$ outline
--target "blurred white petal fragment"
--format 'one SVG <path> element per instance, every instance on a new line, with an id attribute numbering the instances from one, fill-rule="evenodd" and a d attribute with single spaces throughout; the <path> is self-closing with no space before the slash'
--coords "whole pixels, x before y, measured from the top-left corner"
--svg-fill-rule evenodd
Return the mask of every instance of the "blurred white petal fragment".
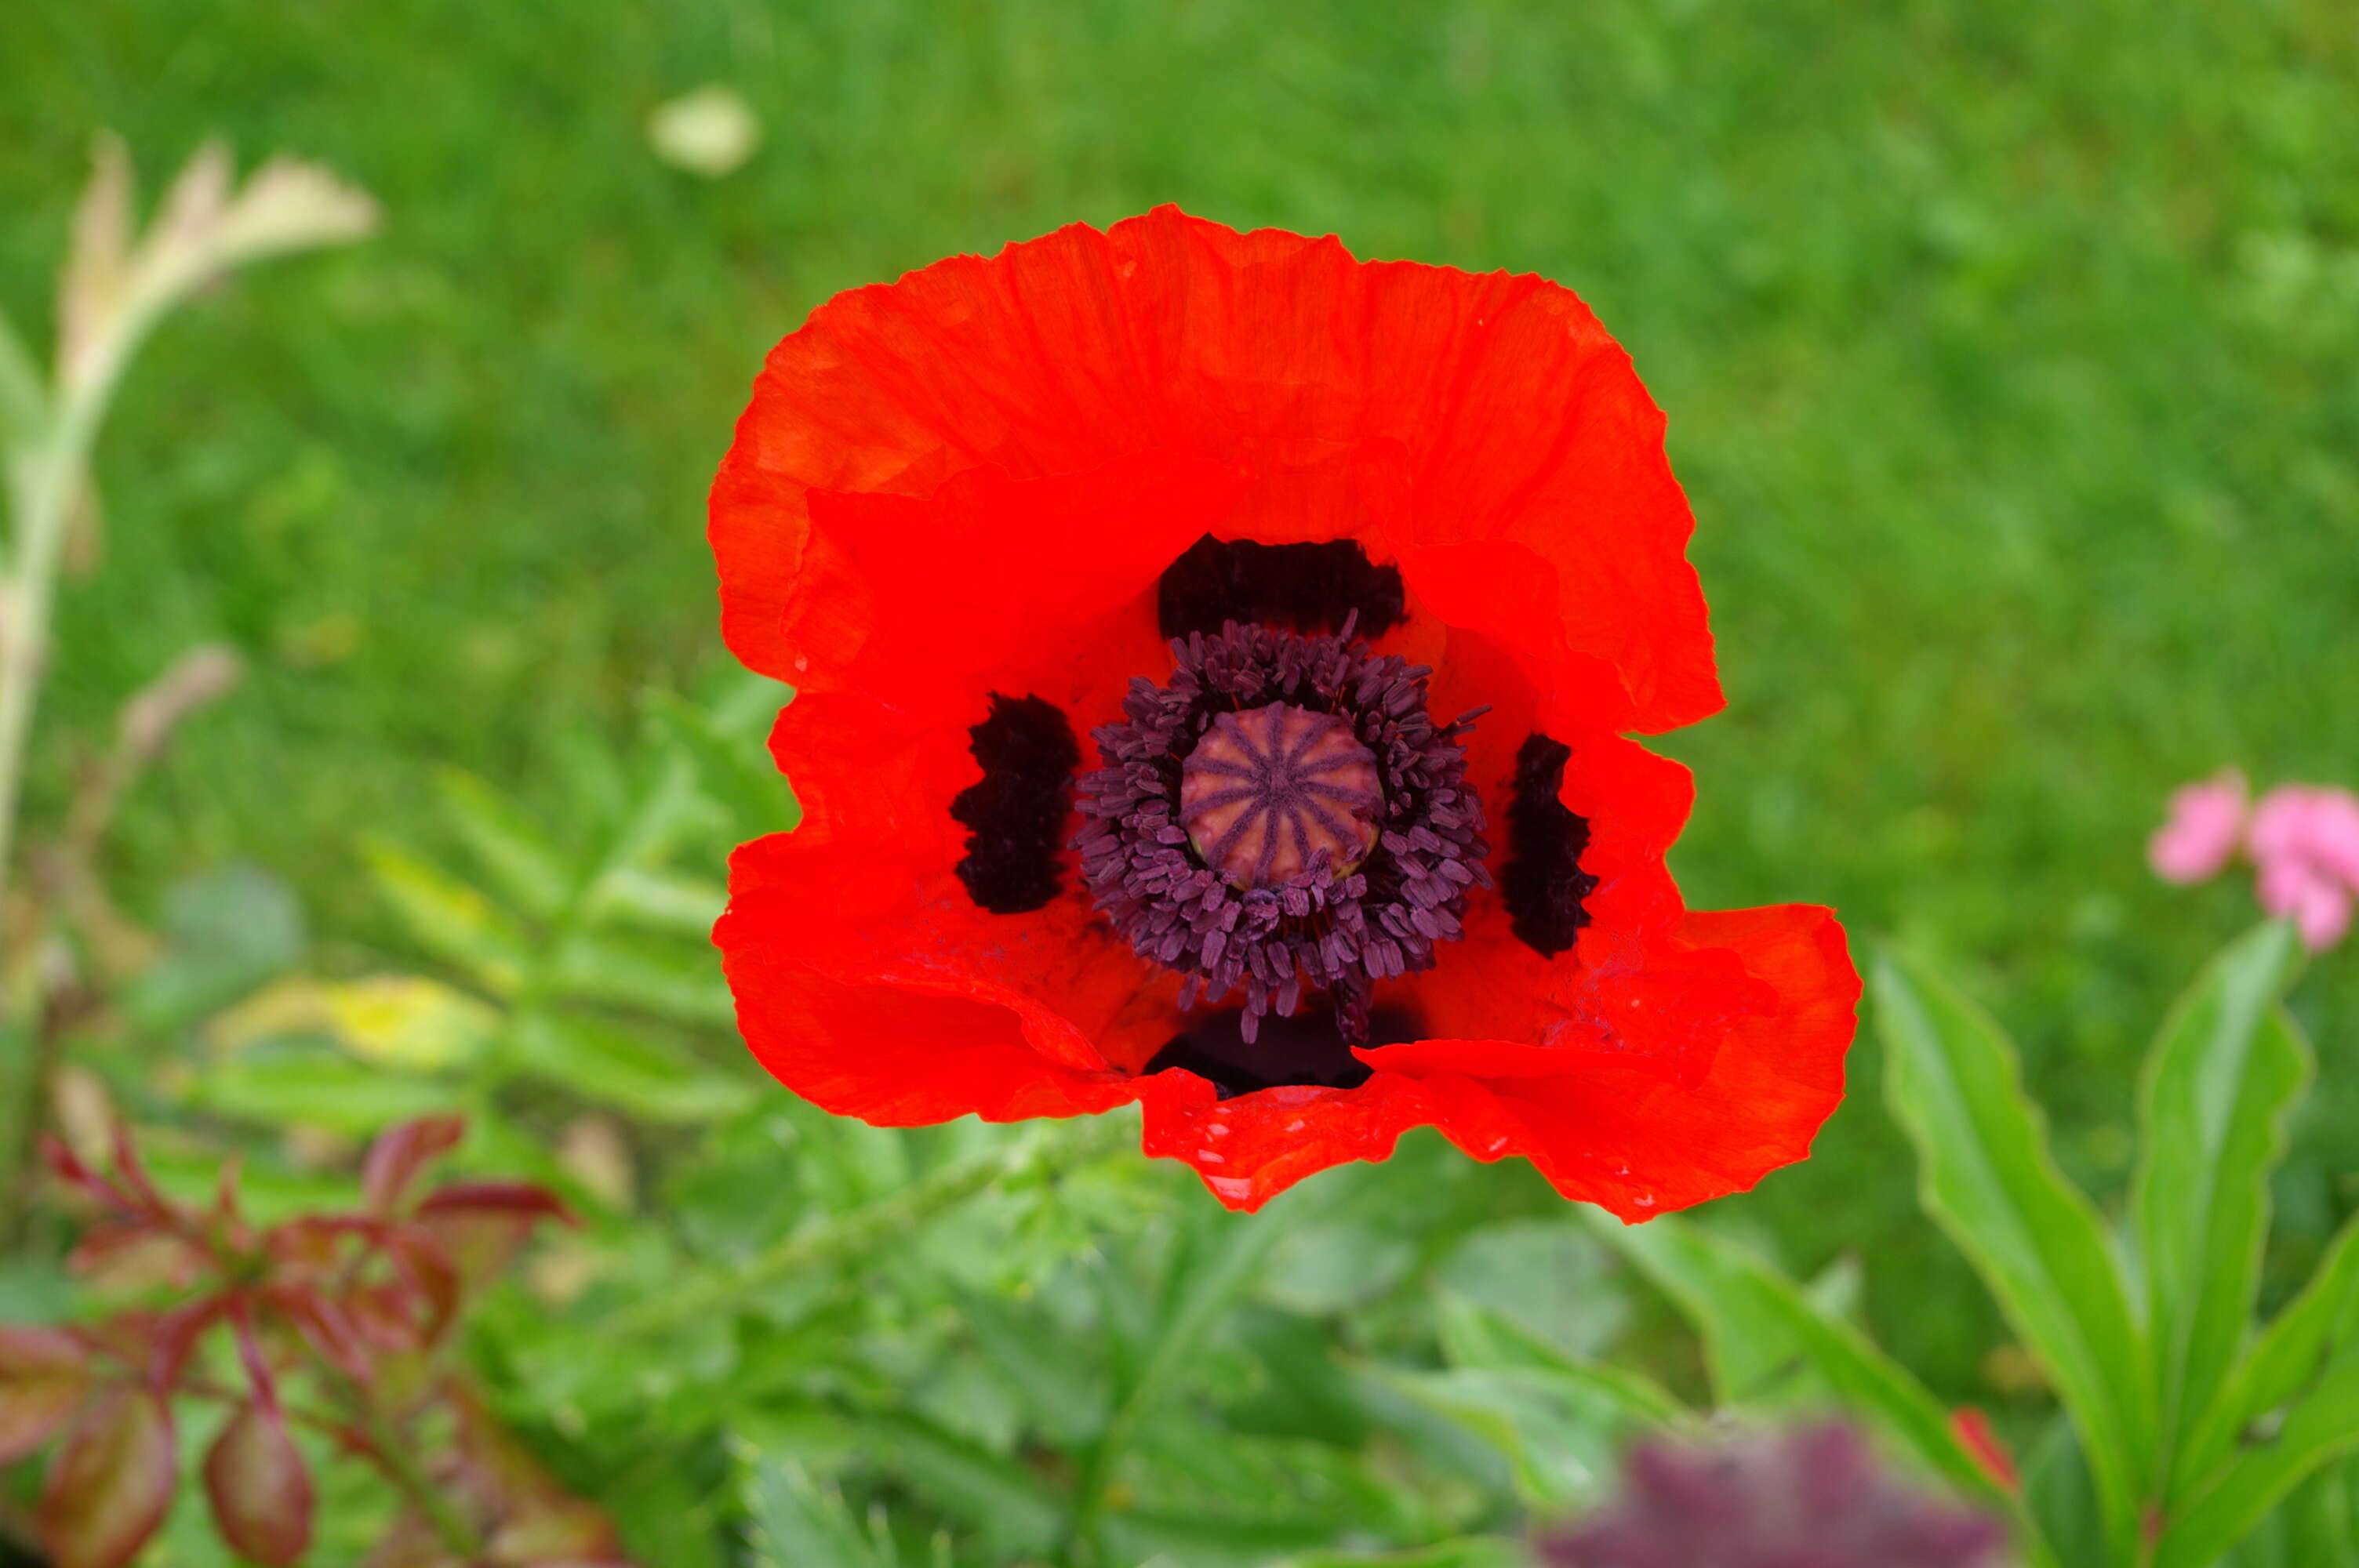
<path id="1" fill-rule="evenodd" d="M 647 131 L 651 146 L 663 161 L 706 178 L 720 178 L 739 168 L 758 149 L 762 127 L 752 108 L 739 92 L 723 85 L 708 84 L 659 105 L 649 116 Z"/>
<path id="2" fill-rule="evenodd" d="M 80 210 L 60 295 L 59 381 L 67 392 L 100 389 L 111 382 L 138 339 L 156 319 L 194 289 L 240 265 L 271 255 L 348 242 L 368 233 L 377 222 L 378 208 L 366 195 L 317 167 L 284 157 L 273 157 L 237 187 L 227 147 L 215 141 L 200 148 L 169 189 L 147 232 L 135 243 L 131 162 L 119 139 L 105 135 L 96 143 L 94 172 Z"/>

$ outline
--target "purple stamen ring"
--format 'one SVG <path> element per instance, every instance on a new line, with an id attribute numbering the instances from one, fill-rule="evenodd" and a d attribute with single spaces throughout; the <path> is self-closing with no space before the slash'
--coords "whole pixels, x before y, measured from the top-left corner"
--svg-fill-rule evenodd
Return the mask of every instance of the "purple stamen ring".
<path id="1" fill-rule="evenodd" d="M 1435 943 L 1459 937 L 1466 891 L 1489 885 L 1483 806 L 1464 781 L 1465 754 L 1458 741 L 1481 710 L 1438 727 L 1428 711 L 1428 669 L 1371 652 L 1347 623 L 1338 635 L 1308 636 L 1229 622 L 1218 634 L 1192 633 L 1170 643 L 1177 668 L 1166 685 L 1135 678 L 1124 701 L 1125 720 L 1093 732 L 1103 766 L 1080 779 L 1076 800 L 1086 824 L 1074 842 L 1093 903 L 1140 956 L 1183 973 L 1182 1010 L 1243 994 L 1242 1039 L 1253 1042 L 1262 1015 L 1293 1016 L 1306 989 L 1329 993 L 1343 1042 L 1364 1042 L 1373 983 L 1433 966 Z"/>

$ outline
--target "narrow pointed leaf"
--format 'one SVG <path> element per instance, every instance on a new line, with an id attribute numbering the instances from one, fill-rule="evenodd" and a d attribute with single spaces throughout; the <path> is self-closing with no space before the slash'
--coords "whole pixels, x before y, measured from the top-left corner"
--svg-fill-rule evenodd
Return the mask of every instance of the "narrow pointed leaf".
<path id="1" fill-rule="evenodd" d="M 1800 1287 L 1739 1246 L 1675 1216 L 1639 1227 L 1626 1227 L 1598 1210 L 1593 1226 L 1677 1304 L 1703 1336 L 1715 1365 L 1729 1366 L 1732 1357 L 1712 1348 L 1716 1342 L 1734 1340 L 1744 1345 L 1744 1364 L 1758 1369 L 1750 1382 L 1722 1398 L 1744 1403 L 1765 1397 L 1816 1402 L 1829 1391 L 1904 1444 L 1936 1473 L 1970 1496 L 2012 1507 L 2015 1499 L 2000 1491 L 1958 1438 L 1946 1408 L 1921 1383 L 1847 1323 L 1822 1312 Z"/>
<path id="2" fill-rule="evenodd" d="M 1877 1014 L 1888 1054 L 1886 1090 L 1891 1108 L 1919 1150 L 1923 1202 L 1976 1267 L 2017 1332 L 2048 1368 L 2079 1432 L 2101 1499 L 2110 1552 L 2123 1564 L 2134 1561 L 2143 1495 L 2155 1458 L 2156 1399 L 2142 1332 L 2094 1208 L 2063 1176 L 2048 1151 L 2041 1114 L 2022 1091 L 2015 1050 L 1994 1022 L 1930 974 L 1888 955 L 1876 966 Z"/>
<path id="3" fill-rule="evenodd" d="M 445 812 L 484 867 L 525 913 L 542 919 L 553 918 L 572 896 L 577 879 L 563 853 L 527 816 L 484 779 L 458 768 L 444 768 L 436 773 L 436 787 Z"/>
<path id="4" fill-rule="evenodd" d="M 2262 1430 L 2247 1433 L 2237 1456 L 2211 1475 L 2181 1505 L 2172 1510 L 2153 1560 L 2154 1568 L 2207 1568 L 2250 1532 L 2288 1492 L 2329 1461 L 2359 1449 L 2359 1346 L 2346 1346 L 2310 1390 Z"/>
<path id="5" fill-rule="evenodd" d="M 2274 1417 L 2321 1378 L 2339 1353 L 2359 1337 L 2359 1216 L 2345 1224 L 2302 1292 L 2276 1315 L 2187 1440 L 2180 1469 L 2190 1488 L 2229 1456 L 2243 1431 L 2253 1424 Z"/>
<path id="6" fill-rule="evenodd" d="M 2208 1411 L 2244 1342 L 2255 1305 L 2269 1210 L 2267 1174 L 2284 1152 L 2283 1116 L 2308 1083 L 2310 1058 L 2305 1041 L 2276 1005 L 2294 969 L 2298 950 L 2290 925 L 2274 921 L 2234 943 L 2212 962 L 2165 1024 L 2147 1060 L 2140 1088 L 2141 1157 L 2132 1187 L 2132 1212 L 2146 1271 L 2158 1391 L 2166 1435 L 2182 1439 Z"/>

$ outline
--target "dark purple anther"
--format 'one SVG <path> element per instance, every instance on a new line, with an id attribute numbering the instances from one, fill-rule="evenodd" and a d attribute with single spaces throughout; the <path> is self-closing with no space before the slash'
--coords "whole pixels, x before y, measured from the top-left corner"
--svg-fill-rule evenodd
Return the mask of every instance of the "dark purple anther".
<path id="1" fill-rule="evenodd" d="M 1178 668 L 1166 685 L 1136 679 L 1125 700 L 1125 720 L 1093 732 L 1103 766 L 1079 780 L 1075 801 L 1087 824 L 1075 841 L 1093 901 L 1139 955 L 1183 973 L 1182 1009 L 1242 994 L 1241 1038 L 1253 1043 L 1263 1015 L 1293 1016 L 1307 994 L 1324 993 L 1343 1044 L 1364 1044 L 1375 982 L 1432 966 L 1436 942 L 1458 938 L 1467 890 L 1489 885 L 1482 806 L 1464 782 L 1465 754 L 1456 740 L 1473 718 L 1437 727 L 1427 709 L 1427 670 L 1368 650 L 1346 627 L 1339 635 L 1309 636 L 1230 622 L 1218 634 L 1193 633 L 1170 644 Z"/>

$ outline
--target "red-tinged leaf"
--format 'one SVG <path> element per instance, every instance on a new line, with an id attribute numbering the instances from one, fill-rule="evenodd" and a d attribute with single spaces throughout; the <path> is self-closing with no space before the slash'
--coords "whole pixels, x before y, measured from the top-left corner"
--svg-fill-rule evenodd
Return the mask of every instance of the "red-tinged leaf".
<path id="1" fill-rule="evenodd" d="M 159 1219 L 168 1218 L 176 1212 L 150 1178 L 138 1154 L 127 1122 L 118 1119 L 113 1123 L 113 1152 L 117 1181 L 126 1189 L 141 1210 Z"/>
<path id="2" fill-rule="evenodd" d="M 364 1337 L 340 1305 L 308 1285 L 277 1287 L 264 1293 L 263 1302 L 287 1319 L 316 1354 L 335 1368 L 364 1383 L 371 1380 L 373 1369 Z"/>
<path id="3" fill-rule="evenodd" d="M 114 1383 L 102 1390 L 73 1422 L 49 1469 L 36 1519 L 39 1541 L 56 1568 L 125 1568 L 159 1526 L 173 1498 L 177 1477 L 173 1430 L 165 1404 L 150 1390 L 132 1383 Z"/>
<path id="4" fill-rule="evenodd" d="M 250 1299 L 243 1293 L 233 1296 L 226 1305 L 234 1342 L 251 1389 L 253 1403 L 265 1414 L 276 1420 L 280 1412 L 276 1383 L 256 1329 L 256 1322 Z"/>
<path id="5" fill-rule="evenodd" d="M 464 1133 L 464 1118 L 445 1115 L 419 1119 L 391 1127 L 375 1141 L 366 1158 L 364 1175 L 364 1199 L 371 1213 L 386 1216 L 396 1210 L 412 1182 L 426 1164 L 455 1146 Z"/>
<path id="6" fill-rule="evenodd" d="M 506 1210 L 454 1207 L 419 1215 L 412 1224 L 432 1235 L 452 1263 L 466 1291 L 478 1290 L 504 1271 L 528 1237 L 533 1221 L 530 1217 Z"/>
<path id="7" fill-rule="evenodd" d="M 308 1548 L 312 1530 L 314 1494 L 309 1470 L 278 1414 L 255 1402 L 241 1405 L 209 1449 L 202 1474 L 221 1536 L 238 1552 L 266 1568 L 288 1568 Z"/>
<path id="8" fill-rule="evenodd" d="M 428 1329 L 416 1310 L 419 1304 L 406 1288 L 391 1283 L 372 1283 L 348 1289 L 341 1303 L 346 1318 L 373 1356 L 381 1353 L 397 1354 L 420 1349 L 428 1342 Z"/>
<path id="9" fill-rule="evenodd" d="M 185 1237 L 142 1219 L 103 1221 L 86 1229 L 66 1261 L 68 1269 L 101 1290 L 127 1292 L 165 1287 L 183 1290 L 196 1280 L 208 1261 L 206 1255 Z"/>
<path id="10" fill-rule="evenodd" d="M 225 1303 L 219 1298 L 201 1298 L 170 1309 L 156 1318 L 148 1344 L 147 1364 L 151 1384 L 161 1392 L 172 1390 L 200 1340 L 222 1318 Z"/>
<path id="11" fill-rule="evenodd" d="M 623 1552 L 613 1526 L 597 1507 L 552 1489 L 520 1498 L 513 1512 L 504 1520 L 489 1543 L 491 1557 L 495 1563 L 537 1568 L 582 1568 L 622 1562 Z"/>
<path id="12" fill-rule="evenodd" d="M 414 1295 L 420 1309 L 415 1315 L 428 1342 L 440 1337 L 457 1313 L 462 1281 L 455 1263 L 437 1236 L 417 1226 L 405 1226 L 387 1238 L 386 1253 L 398 1279 Z"/>
<path id="13" fill-rule="evenodd" d="M 11 1465 L 36 1451 L 81 1404 L 89 1385 L 88 1352 L 72 1336 L 55 1329 L 0 1324 L 0 1465 Z"/>
<path id="14" fill-rule="evenodd" d="M 42 1159 L 55 1175 L 103 1206 L 127 1215 L 137 1215 L 138 1206 L 131 1196 L 97 1173 L 56 1136 L 44 1133 L 39 1144 Z"/>
<path id="15" fill-rule="evenodd" d="M 466 1564 L 447 1552 L 430 1523 L 413 1511 L 400 1516 L 363 1563 L 360 1568 L 467 1568 Z"/>
<path id="16" fill-rule="evenodd" d="M 559 1196 L 545 1187 L 526 1182 L 469 1181 L 446 1184 L 429 1195 L 418 1206 L 419 1215 L 471 1212 L 512 1214 L 530 1219 L 549 1218 L 567 1225 L 577 1225 L 577 1219 Z"/>

